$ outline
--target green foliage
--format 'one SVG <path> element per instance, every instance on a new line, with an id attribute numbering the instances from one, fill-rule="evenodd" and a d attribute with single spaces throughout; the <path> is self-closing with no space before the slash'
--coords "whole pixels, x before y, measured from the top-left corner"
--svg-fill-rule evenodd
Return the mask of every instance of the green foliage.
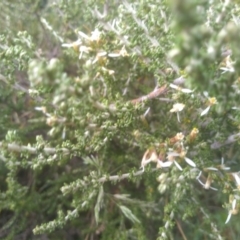
<path id="1" fill-rule="evenodd" d="M 240 196 L 239 156 L 240 116 L 239 99 L 240 85 L 239 18 L 240 8 L 237 1 L 150 0 L 144 1 L 71 1 L 25 1 L 9 1 L 0 3 L 1 8 L 0 53 L 1 57 L 0 70 L 0 239 L 7 239 L 171 239 L 239 239 L 237 222 Z"/>

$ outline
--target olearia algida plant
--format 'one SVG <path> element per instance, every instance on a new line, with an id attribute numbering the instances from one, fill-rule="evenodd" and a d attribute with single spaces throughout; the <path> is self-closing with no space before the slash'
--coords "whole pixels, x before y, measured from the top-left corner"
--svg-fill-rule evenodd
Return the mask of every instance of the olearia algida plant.
<path id="1" fill-rule="evenodd" d="M 140 240 L 159 239 L 239 239 L 240 177 L 240 149 L 239 145 L 240 133 L 240 7 L 237 1 L 220 0 L 158 0 L 60 1 L 16 1 L 2 2 L 0 46 L 0 190 L 0 239 L 81 239 L 90 240 L 135 239 Z"/>

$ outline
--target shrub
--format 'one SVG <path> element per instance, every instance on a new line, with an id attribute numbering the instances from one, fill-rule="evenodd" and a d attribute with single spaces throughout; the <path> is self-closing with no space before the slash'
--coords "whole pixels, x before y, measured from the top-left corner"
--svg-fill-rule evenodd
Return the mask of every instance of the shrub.
<path id="1" fill-rule="evenodd" d="M 1 173 L 0 214 L 1 229 L 0 234 L 2 239 L 195 239 L 212 239 L 237 238 L 237 224 L 235 220 L 239 207 L 239 196 L 240 176 L 238 170 L 240 109 L 238 105 L 240 88 L 239 73 L 239 4 L 234 2 L 180 0 L 170 1 L 57 1 L 25 1 L 18 3 L 0 3 L 3 28 L 1 32 L 0 92 L 1 104 L 0 127 L 1 131 L 0 154 Z"/>

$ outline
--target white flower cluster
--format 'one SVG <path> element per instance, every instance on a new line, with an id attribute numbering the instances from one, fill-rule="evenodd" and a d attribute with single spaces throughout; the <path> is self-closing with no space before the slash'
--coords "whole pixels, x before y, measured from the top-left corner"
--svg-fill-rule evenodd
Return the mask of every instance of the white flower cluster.
<path id="1" fill-rule="evenodd" d="M 169 141 L 172 141 L 179 146 L 177 151 L 171 148 L 168 148 L 167 156 L 166 157 L 167 161 L 163 161 L 165 157 L 160 157 L 157 155 L 157 151 L 153 148 L 148 149 L 144 154 L 141 164 L 141 167 L 144 171 L 145 166 L 151 162 L 155 162 L 157 164 L 157 168 L 165 168 L 169 167 L 173 164 L 175 164 L 177 168 L 181 171 L 183 170 L 179 163 L 180 160 L 181 162 L 181 159 L 184 159 L 186 163 L 192 167 L 196 167 L 196 164 L 190 158 L 186 157 L 187 152 L 187 148 L 184 147 L 183 142 L 185 137 L 183 133 L 178 133 Z"/>
<path id="2" fill-rule="evenodd" d="M 78 32 L 79 38 L 78 40 L 72 43 L 66 43 L 62 44 L 63 47 L 72 48 L 79 52 L 79 59 L 83 59 L 83 54 L 90 54 L 88 53 L 93 52 L 96 54 L 94 59 L 93 60 L 89 60 L 87 61 L 88 65 L 93 64 L 100 61 L 105 57 L 107 56 L 111 58 L 122 57 L 130 56 L 129 55 L 124 45 L 122 48 L 113 52 L 109 53 L 103 50 L 101 50 L 101 42 L 103 33 L 97 29 L 91 33 L 91 36 L 89 36 L 84 33 L 80 31 Z M 93 47 L 97 45 L 99 46 L 97 47 Z"/>

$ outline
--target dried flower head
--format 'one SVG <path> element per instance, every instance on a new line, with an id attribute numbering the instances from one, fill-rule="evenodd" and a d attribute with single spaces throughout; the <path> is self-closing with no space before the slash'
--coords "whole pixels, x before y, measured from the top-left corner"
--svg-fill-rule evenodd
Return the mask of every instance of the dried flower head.
<path id="1" fill-rule="evenodd" d="M 191 142 L 195 140 L 199 132 L 200 131 L 196 128 L 193 128 L 189 135 L 189 139 Z"/>
<path id="2" fill-rule="evenodd" d="M 208 107 L 201 112 L 201 116 L 202 116 L 206 115 L 209 111 L 211 107 L 212 106 L 218 103 L 217 102 L 217 101 L 215 97 L 211 97 L 213 98 L 208 98 L 208 104 L 207 102 Z"/>
<path id="3" fill-rule="evenodd" d="M 211 106 L 217 104 L 217 101 L 215 97 L 212 97 L 208 99 L 209 105 Z"/>
<path id="4" fill-rule="evenodd" d="M 177 103 L 173 105 L 173 108 L 169 111 L 172 112 L 179 112 L 183 110 L 185 106 L 185 105 L 181 103 Z"/>
<path id="5" fill-rule="evenodd" d="M 172 110 L 171 108 L 170 112 L 176 112 L 177 113 L 177 117 L 179 123 L 180 121 L 180 119 L 179 112 L 183 110 L 185 106 L 184 104 L 180 103 L 176 103 L 175 105 L 174 103 Z"/>
<path id="6" fill-rule="evenodd" d="M 173 137 L 170 139 L 170 143 L 175 144 L 175 143 L 183 141 L 184 137 L 185 137 L 183 133 L 179 132 L 181 133 L 178 133 Z"/>

